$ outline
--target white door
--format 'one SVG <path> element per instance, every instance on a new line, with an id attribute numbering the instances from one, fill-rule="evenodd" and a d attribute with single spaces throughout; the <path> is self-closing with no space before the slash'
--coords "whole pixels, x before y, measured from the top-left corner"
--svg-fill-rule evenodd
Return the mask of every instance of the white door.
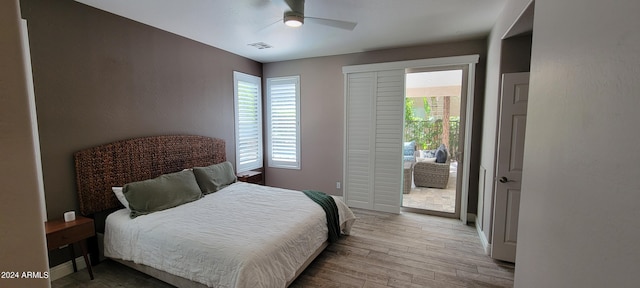
<path id="1" fill-rule="evenodd" d="M 512 262 L 516 261 L 516 253 L 518 222 L 520 200 L 524 143 L 525 137 L 529 82 L 529 72 L 523 73 L 509 73 L 503 75 L 502 84 L 502 96 L 500 112 L 499 136 L 495 185 L 496 189 L 494 200 L 494 218 L 492 238 L 492 247 L 491 258 Z"/>

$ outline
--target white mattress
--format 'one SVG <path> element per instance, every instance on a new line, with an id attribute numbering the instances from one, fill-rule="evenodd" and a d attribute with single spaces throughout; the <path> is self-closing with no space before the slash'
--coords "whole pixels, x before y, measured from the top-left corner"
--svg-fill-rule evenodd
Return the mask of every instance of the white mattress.
<path id="1" fill-rule="evenodd" d="M 213 287 L 284 287 L 286 282 L 294 277 L 296 271 L 327 239 L 328 228 L 324 210 L 301 192 L 239 182 L 196 201 L 166 210 L 130 219 L 128 211 L 123 209 L 110 214 L 106 220 L 105 237 L 105 256 L 142 264 Z M 348 234 L 356 217 L 340 199 L 335 199 L 339 209 L 340 222 L 343 234 Z"/>

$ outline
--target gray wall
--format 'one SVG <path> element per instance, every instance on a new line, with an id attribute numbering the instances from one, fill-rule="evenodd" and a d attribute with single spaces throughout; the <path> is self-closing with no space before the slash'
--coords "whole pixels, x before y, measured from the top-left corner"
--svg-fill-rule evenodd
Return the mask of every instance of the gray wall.
<path id="1" fill-rule="evenodd" d="M 640 61 L 640 18 L 636 16 L 640 8 L 640 1 L 565 0 L 561 1 L 536 1 L 535 10 L 527 130 L 525 146 L 515 282 L 515 287 L 637 287 L 640 282 L 640 226 L 637 221 L 640 217 L 640 162 L 638 125 L 640 121 L 639 73 Z"/>
<path id="2" fill-rule="evenodd" d="M 342 180 L 343 173 L 344 117 L 344 77 L 342 73 L 342 66 L 397 61 L 475 54 L 480 54 L 480 60 L 477 66 L 475 93 L 476 108 L 474 113 L 475 119 L 473 141 L 471 175 L 478 175 L 480 142 L 484 80 L 486 45 L 486 39 L 480 39 L 459 42 L 383 50 L 343 55 L 295 60 L 264 64 L 264 78 L 295 75 L 301 75 L 301 170 L 266 168 L 267 185 L 296 189 L 315 189 L 342 196 L 342 189 L 336 189 L 335 183 Z M 469 197 L 469 213 L 476 213 L 478 178 L 472 176 Z"/>
<path id="3" fill-rule="evenodd" d="M 228 160 L 235 161 L 234 142 L 233 70 L 261 76 L 262 64 L 242 57 L 71 1 L 22 0 L 23 17 L 28 20 L 41 148 L 48 219 L 61 218 L 64 211 L 77 209 L 73 153 L 81 149 L 122 139 L 163 134 L 194 134 L 226 139 Z"/>
<path id="4" fill-rule="evenodd" d="M 48 272 L 43 216 L 39 205 L 41 197 L 39 191 L 34 139 L 32 132 L 31 114 L 27 82 L 25 67 L 19 29 L 20 22 L 18 1 L 0 1 L 0 182 L 2 186 L 0 193 L 0 271 L 21 271 Z M 49 279 L 17 279 L 0 279 L 0 287 L 49 287 Z"/>

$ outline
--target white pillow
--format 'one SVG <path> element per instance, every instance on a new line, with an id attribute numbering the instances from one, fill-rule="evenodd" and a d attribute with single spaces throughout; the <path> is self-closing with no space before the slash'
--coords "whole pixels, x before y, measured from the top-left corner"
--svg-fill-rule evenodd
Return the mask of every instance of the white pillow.
<path id="1" fill-rule="evenodd" d="M 112 187 L 112 191 L 113 191 L 117 198 L 124 207 L 128 210 L 130 210 L 128 201 L 127 200 L 123 193 L 123 187 Z"/>

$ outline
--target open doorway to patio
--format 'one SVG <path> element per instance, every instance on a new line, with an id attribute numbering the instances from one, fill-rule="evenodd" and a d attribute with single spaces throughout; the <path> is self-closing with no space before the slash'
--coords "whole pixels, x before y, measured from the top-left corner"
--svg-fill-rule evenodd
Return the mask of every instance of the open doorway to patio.
<path id="1" fill-rule="evenodd" d="M 458 215 L 460 204 L 460 188 L 458 176 L 462 174 L 458 164 L 461 159 L 463 148 L 463 126 L 465 95 L 463 88 L 463 81 L 466 74 L 463 68 L 453 67 L 413 70 L 407 72 L 406 77 L 404 135 L 404 186 L 402 206 L 407 210 L 452 217 Z"/>

